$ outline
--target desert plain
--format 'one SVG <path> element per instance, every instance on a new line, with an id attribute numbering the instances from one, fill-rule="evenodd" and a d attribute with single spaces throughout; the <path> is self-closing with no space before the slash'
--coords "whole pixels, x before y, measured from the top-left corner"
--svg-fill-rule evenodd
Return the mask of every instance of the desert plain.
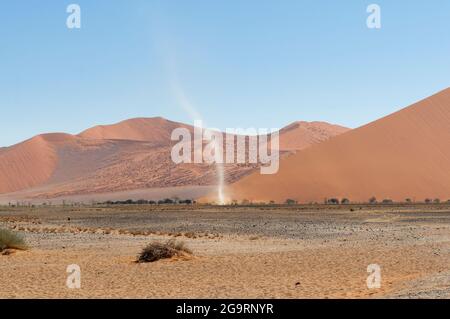
<path id="1" fill-rule="evenodd" d="M 209 205 L 103 205 L 14 207 L 4 206 L 0 208 L 0 228 L 11 229 L 23 235 L 29 247 L 27 251 L 14 251 L 10 254 L 0 256 L 0 298 L 450 298 L 450 204 L 412 204 L 290 205 L 213 206 Z M 137 256 L 145 245 L 153 241 L 165 241 L 172 238 L 185 242 L 193 254 L 149 263 L 136 263 Z M 67 267 L 72 264 L 80 265 L 81 272 L 81 289 L 67 288 Z M 369 289 L 367 285 L 367 267 L 372 264 L 380 265 L 381 272 L 381 287 Z"/>

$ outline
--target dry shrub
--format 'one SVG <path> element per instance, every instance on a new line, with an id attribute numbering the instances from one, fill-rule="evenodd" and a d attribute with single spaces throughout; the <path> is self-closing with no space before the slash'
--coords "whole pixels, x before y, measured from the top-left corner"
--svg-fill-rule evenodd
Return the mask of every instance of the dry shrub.
<path id="1" fill-rule="evenodd" d="M 192 239 L 196 239 L 197 237 L 197 235 L 193 232 L 188 232 L 183 235 L 186 237 Z"/>
<path id="2" fill-rule="evenodd" d="M 142 251 L 138 257 L 137 263 L 154 262 L 163 259 L 171 258 L 175 256 L 182 256 L 188 254 L 192 254 L 192 251 L 188 248 L 186 246 L 184 242 L 172 239 L 165 242 L 161 242 L 155 241 L 147 245 Z"/>
<path id="3" fill-rule="evenodd" d="M 0 252 L 6 249 L 10 249 L 25 250 L 28 248 L 23 238 L 23 237 L 16 233 L 6 229 L 0 229 Z"/>

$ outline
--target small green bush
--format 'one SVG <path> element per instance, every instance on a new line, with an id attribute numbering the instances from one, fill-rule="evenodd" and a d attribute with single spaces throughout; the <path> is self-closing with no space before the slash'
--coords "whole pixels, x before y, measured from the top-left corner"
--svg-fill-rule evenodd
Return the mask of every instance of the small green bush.
<path id="1" fill-rule="evenodd" d="M 138 257 L 137 263 L 141 263 L 154 262 L 163 259 L 171 258 L 175 256 L 179 256 L 187 254 L 192 254 L 192 251 L 188 248 L 186 246 L 184 242 L 172 239 L 166 242 L 161 242 L 155 241 L 147 245 L 142 251 Z"/>
<path id="2" fill-rule="evenodd" d="M 2 251 L 6 249 L 10 249 L 25 250 L 28 248 L 23 238 L 23 237 L 18 234 L 6 229 L 0 229 L 0 251 Z"/>

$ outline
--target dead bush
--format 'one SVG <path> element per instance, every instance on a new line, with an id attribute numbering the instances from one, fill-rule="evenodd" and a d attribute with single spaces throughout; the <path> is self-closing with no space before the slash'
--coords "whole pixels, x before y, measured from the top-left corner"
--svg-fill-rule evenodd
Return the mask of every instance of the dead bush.
<path id="1" fill-rule="evenodd" d="M 192 251 L 188 248 L 186 246 L 184 242 L 172 239 L 165 242 L 161 242 L 155 241 L 151 243 L 144 247 L 138 258 L 137 262 L 140 263 L 154 262 L 163 259 L 171 258 L 175 256 L 182 256 L 188 254 L 192 254 Z"/>

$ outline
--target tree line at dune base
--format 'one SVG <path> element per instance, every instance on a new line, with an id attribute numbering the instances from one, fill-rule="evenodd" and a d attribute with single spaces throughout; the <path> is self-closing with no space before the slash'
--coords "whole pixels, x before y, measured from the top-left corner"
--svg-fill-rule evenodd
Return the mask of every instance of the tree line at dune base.
<path id="1" fill-rule="evenodd" d="M 320 206 L 329 205 L 333 206 L 348 205 L 406 205 L 410 204 L 419 205 L 450 205 L 450 199 L 445 201 L 438 198 L 427 198 L 422 201 L 416 201 L 408 198 L 403 201 L 396 201 L 389 199 L 378 200 L 374 197 L 371 197 L 367 202 L 354 202 L 347 198 L 337 199 L 339 198 L 326 198 L 322 203 L 318 202 L 314 202 L 302 203 L 293 199 L 287 199 L 283 202 L 277 202 L 273 201 L 265 202 L 255 202 L 245 199 L 241 201 L 233 200 L 225 205 L 220 205 L 221 206 L 279 206 Z M 193 199 L 180 199 L 175 197 L 157 200 L 147 200 L 143 199 L 135 200 L 130 199 L 119 201 L 110 201 L 99 202 L 91 201 L 90 203 L 78 202 L 70 202 L 62 201 L 62 203 L 52 203 L 52 201 L 45 202 L 38 204 L 33 204 L 29 202 L 23 202 L 8 203 L 7 207 L 30 207 L 63 206 L 102 206 L 147 205 L 153 206 L 164 205 L 195 206 L 203 206 L 218 205 L 216 202 L 200 203 Z"/>

